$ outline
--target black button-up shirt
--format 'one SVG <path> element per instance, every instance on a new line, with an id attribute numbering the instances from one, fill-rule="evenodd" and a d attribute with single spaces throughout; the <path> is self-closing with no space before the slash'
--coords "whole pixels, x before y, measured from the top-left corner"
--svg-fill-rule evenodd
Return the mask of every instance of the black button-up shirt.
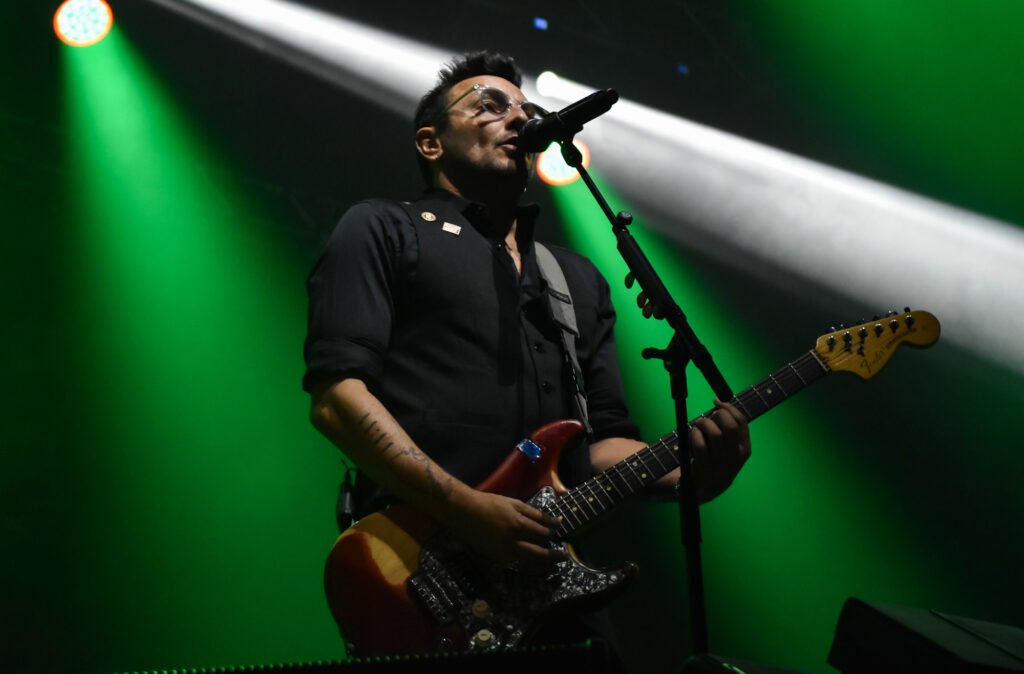
<path id="1" fill-rule="evenodd" d="M 521 207 L 517 219 L 517 237 L 523 271 L 518 272 L 504 244 L 505 232 L 495 230 L 483 206 L 439 190 L 412 204 L 375 200 L 356 204 L 342 218 L 308 280 L 310 306 L 303 387 L 308 391 L 320 383 L 352 377 L 362 379 L 424 451 L 453 475 L 472 485 L 482 481 L 521 438 L 544 423 L 575 415 L 559 330 L 550 318 L 545 282 L 540 278 L 532 242 L 537 207 Z M 577 346 L 595 439 L 639 436 L 625 408 L 613 340 L 614 314 L 606 281 L 587 259 L 563 248 L 549 246 L 562 268 L 572 296 L 580 332 Z M 561 478 L 570 486 L 591 475 L 585 447 L 560 463 Z"/>

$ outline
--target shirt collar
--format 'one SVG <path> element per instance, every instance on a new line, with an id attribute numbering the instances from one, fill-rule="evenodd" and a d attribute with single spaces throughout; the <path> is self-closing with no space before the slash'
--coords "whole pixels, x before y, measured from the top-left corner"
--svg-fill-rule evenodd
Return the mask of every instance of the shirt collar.
<path id="1" fill-rule="evenodd" d="M 494 226 L 489 217 L 487 207 L 478 202 L 472 201 L 452 192 L 442 189 L 434 189 L 427 192 L 423 198 L 437 199 L 446 203 L 457 209 L 480 233 L 489 238 L 496 239 L 504 238 L 505 232 L 496 232 Z M 534 236 L 536 222 L 540 209 L 536 202 L 517 206 L 516 216 L 517 238 L 524 247 L 532 244 Z"/>

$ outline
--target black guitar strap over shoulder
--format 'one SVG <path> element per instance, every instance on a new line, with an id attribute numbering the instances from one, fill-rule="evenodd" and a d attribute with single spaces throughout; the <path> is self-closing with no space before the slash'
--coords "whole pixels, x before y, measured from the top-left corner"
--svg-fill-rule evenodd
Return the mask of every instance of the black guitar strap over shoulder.
<path id="1" fill-rule="evenodd" d="M 541 278 L 548 284 L 548 300 L 554 322 L 559 326 L 563 345 L 563 351 L 575 388 L 574 399 L 588 436 L 593 433 L 589 421 L 586 395 L 583 385 L 583 380 L 574 341 L 579 335 L 573 303 L 567 282 L 560 266 L 551 251 L 542 244 L 535 242 L 535 251 Z"/>

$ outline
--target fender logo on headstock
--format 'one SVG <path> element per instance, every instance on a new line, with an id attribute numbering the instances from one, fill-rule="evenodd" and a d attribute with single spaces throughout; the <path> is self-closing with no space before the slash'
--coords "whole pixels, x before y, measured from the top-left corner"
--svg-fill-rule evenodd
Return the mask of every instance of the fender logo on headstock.
<path id="1" fill-rule="evenodd" d="M 931 346 L 938 338 L 940 331 L 939 321 L 927 311 L 907 311 L 902 314 L 879 319 L 821 336 L 816 345 L 816 354 L 823 363 L 833 371 L 842 370 L 853 372 L 866 379 L 875 375 L 888 361 L 897 347 L 904 343 L 919 347 Z"/>

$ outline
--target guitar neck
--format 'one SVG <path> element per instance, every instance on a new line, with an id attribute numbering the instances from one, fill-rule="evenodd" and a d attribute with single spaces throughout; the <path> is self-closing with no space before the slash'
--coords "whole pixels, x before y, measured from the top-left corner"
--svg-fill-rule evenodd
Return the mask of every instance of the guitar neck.
<path id="1" fill-rule="evenodd" d="M 558 529 L 559 536 L 566 537 L 585 526 L 625 500 L 644 489 L 679 466 L 680 434 L 674 431 L 576 487 L 562 494 L 548 507 L 549 513 L 564 518 Z M 730 401 L 751 421 L 805 388 L 831 371 L 811 350 L 739 394 Z M 692 422 L 687 425 L 687 430 L 692 427 Z"/>

